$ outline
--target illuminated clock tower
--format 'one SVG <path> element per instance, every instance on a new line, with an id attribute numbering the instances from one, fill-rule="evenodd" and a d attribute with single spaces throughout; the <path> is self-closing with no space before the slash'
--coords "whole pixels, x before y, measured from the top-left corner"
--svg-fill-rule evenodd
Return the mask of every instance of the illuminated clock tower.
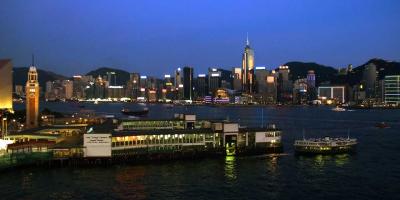
<path id="1" fill-rule="evenodd" d="M 32 65 L 29 69 L 28 75 L 28 79 L 26 85 L 26 124 L 27 128 L 31 128 L 36 127 L 38 126 L 39 108 L 39 89 L 38 74 L 35 66 Z"/>

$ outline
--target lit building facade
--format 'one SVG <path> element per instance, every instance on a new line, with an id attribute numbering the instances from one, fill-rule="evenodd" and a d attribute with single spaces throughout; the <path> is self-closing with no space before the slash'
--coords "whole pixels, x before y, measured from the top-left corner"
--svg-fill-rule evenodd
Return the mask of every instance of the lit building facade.
<path id="1" fill-rule="evenodd" d="M 206 76 L 205 74 L 199 74 L 197 78 L 196 85 L 195 89 L 197 98 L 203 98 L 208 94 Z"/>
<path id="2" fill-rule="evenodd" d="M 400 75 L 393 75 L 389 76 L 385 76 L 384 83 L 384 100 L 386 104 L 391 104 L 400 105 Z"/>
<path id="3" fill-rule="evenodd" d="M 345 103 L 345 90 L 346 90 L 345 86 L 322 86 L 318 87 L 318 95 L 319 99 L 324 100 L 333 100 L 337 102 L 335 103 Z"/>
<path id="4" fill-rule="evenodd" d="M 0 60 L 0 105 L 0 109 L 12 110 L 13 109 L 12 100 L 12 64 L 10 59 L 3 59 L 5 60 Z"/>
<path id="5" fill-rule="evenodd" d="M 242 88 L 243 92 L 250 94 L 253 93 L 254 87 L 254 51 L 250 46 L 250 44 L 248 38 L 247 38 L 246 42 L 246 46 L 244 50 L 244 52 L 242 56 Z"/>
<path id="6" fill-rule="evenodd" d="M 39 109 L 39 89 L 38 74 L 36 69 L 35 66 L 30 66 L 28 74 L 28 78 L 25 89 L 26 89 L 26 127 L 29 128 L 37 127 L 38 125 Z"/>
<path id="7" fill-rule="evenodd" d="M 209 68 L 208 79 L 208 88 L 209 94 L 210 94 L 214 95 L 217 89 L 221 87 L 221 72 L 219 71 L 215 68 Z"/>
<path id="8" fill-rule="evenodd" d="M 236 69 L 236 67 L 232 69 L 233 86 L 233 89 L 238 91 L 242 90 L 242 68 L 237 67 Z"/>
<path id="9" fill-rule="evenodd" d="M 292 82 L 289 78 L 289 75 L 290 71 L 289 66 L 279 66 L 278 77 L 278 101 L 282 103 L 285 103 L 292 102 L 293 95 L 292 94 L 292 90 L 293 86 Z"/>
<path id="10" fill-rule="evenodd" d="M 193 68 L 187 66 L 183 68 L 183 76 L 184 96 L 185 100 L 192 100 L 193 98 Z"/>

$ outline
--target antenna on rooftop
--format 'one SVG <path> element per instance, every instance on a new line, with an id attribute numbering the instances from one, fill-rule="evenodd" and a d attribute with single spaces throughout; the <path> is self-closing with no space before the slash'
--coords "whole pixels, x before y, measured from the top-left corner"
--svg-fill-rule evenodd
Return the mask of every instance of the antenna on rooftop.
<path id="1" fill-rule="evenodd" d="M 34 59 L 34 54 L 32 54 L 32 64 L 31 62 L 32 66 L 35 66 Z"/>

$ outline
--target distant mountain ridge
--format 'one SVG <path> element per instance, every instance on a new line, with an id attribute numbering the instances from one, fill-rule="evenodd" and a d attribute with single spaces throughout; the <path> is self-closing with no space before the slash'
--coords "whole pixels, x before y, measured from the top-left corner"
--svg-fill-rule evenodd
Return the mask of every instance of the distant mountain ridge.
<path id="1" fill-rule="evenodd" d="M 289 62 L 284 64 L 284 65 L 289 66 L 291 80 L 294 80 L 302 78 L 306 78 L 307 74 L 309 70 L 314 70 L 314 71 L 316 75 L 316 82 L 319 83 L 323 82 L 328 81 L 334 76 L 338 73 L 338 70 L 332 67 L 319 64 L 312 62 L 306 62 L 292 61 L 294 62 Z"/>
<path id="2" fill-rule="evenodd" d="M 283 64 L 289 66 L 290 72 L 290 79 L 293 80 L 306 77 L 309 70 L 314 70 L 316 74 L 316 80 L 317 84 L 324 82 L 330 82 L 333 84 L 348 84 L 353 85 L 357 83 L 361 80 L 363 71 L 366 65 L 372 63 L 376 65 L 379 73 L 379 78 L 383 79 L 385 75 L 400 75 L 400 62 L 394 61 L 389 61 L 378 58 L 374 58 L 361 65 L 353 68 L 353 72 L 345 76 L 338 74 L 338 69 L 333 67 L 311 62 L 294 61 Z M 106 67 L 101 67 L 86 74 L 87 75 L 91 75 L 95 78 L 99 76 L 104 77 L 109 72 L 115 72 L 117 76 L 117 80 L 116 81 L 118 85 L 125 85 L 130 77 L 130 73 L 124 70 Z M 44 87 L 47 81 L 70 79 L 68 77 L 49 71 L 42 70 L 38 68 L 40 87 Z M 25 67 L 17 67 L 12 70 L 14 71 L 13 76 L 14 85 L 25 85 L 27 80 L 27 75 L 29 68 Z"/>
<path id="3" fill-rule="evenodd" d="M 90 75 L 96 78 L 100 75 L 102 77 L 106 76 L 107 72 L 115 72 L 116 74 L 116 83 L 119 85 L 125 85 L 130 78 L 130 73 L 126 71 L 119 69 L 110 68 L 106 67 L 101 67 L 99 68 L 91 71 L 86 74 L 86 75 Z"/>
<path id="4" fill-rule="evenodd" d="M 47 81 L 61 80 L 68 79 L 68 78 L 62 75 L 54 73 L 54 72 L 43 70 L 39 68 L 37 68 L 38 73 L 39 83 L 41 87 L 44 87 Z M 27 79 L 29 68 L 27 67 L 14 67 L 13 70 L 13 85 L 20 85 L 25 86 Z"/>

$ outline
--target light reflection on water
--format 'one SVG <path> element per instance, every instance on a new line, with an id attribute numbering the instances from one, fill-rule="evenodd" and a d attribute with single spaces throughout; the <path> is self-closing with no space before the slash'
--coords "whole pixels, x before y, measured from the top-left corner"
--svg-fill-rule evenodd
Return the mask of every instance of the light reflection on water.
<path id="1" fill-rule="evenodd" d="M 226 156 L 225 159 L 225 163 L 224 168 L 225 176 L 227 180 L 227 182 L 233 182 L 237 179 L 236 162 L 236 157 L 234 156 Z"/>

